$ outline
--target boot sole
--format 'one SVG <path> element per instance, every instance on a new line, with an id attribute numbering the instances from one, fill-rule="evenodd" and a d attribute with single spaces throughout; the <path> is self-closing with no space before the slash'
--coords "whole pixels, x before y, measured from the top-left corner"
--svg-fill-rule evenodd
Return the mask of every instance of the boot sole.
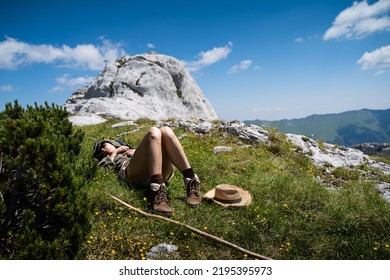
<path id="1" fill-rule="evenodd" d="M 171 217 L 173 213 L 174 212 L 161 212 L 151 209 L 151 211 L 150 211 L 152 214 L 164 216 Z"/>
<path id="2" fill-rule="evenodd" d="M 199 204 L 191 204 L 186 202 L 186 204 L 192 208 L 195 208 L 200 206 L 201 205 L 201 201 Z"/>

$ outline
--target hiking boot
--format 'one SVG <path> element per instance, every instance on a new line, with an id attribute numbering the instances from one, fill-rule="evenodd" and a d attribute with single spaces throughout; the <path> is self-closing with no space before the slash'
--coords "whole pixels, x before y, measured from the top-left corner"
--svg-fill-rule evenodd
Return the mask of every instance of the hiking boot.
<path id="1" fill-rule="evenodd" d="M 187 204 L 193 207 L 198 206 L 201 202 L 200 185 L 200 181 L 197 175 L 195 173 L 194 178 L 183 178 L 185 186 L 186 186 L 187 190 L 187 198 L 186 200 Z"/>
<path id="2" fill-rule="evenodd" d="M 160 184 L 155 183 L 151 183 L 150 186 L 150 196 L 152 204 L 152 210 L 157 213 L 164 215 L 170 216 L 171 215 L 173 211 L 171 207 L 169 206 L 167 196 L 167 189 L 164 183 Z"/>

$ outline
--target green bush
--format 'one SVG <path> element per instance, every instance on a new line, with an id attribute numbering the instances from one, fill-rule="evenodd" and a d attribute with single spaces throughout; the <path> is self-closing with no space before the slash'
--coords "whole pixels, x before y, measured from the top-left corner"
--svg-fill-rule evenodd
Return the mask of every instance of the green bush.
<path id="1" fill-rule="evenodd" d="M 74 258 L 88 228 L 89 205 L 83 187 L 85 183 L 82 168 L 77 166 L 77 157 L 80 151 L 84 133 L 80 130 L 74 130 L 68 119 L 68 113 L 60 107 L 53 105 L 38 106 L 23 108 L 15 101 L 14 105 L 7 103 L 4 111 L 0 113 L 0 147 L 2 167 L 0 171 L 0 258 L 11 259 L 67 259 Z"/>

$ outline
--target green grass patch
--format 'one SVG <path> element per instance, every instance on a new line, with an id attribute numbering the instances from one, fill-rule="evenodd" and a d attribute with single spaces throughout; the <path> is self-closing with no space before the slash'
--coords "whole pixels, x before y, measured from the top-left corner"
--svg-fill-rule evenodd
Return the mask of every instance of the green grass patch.
<path id="1" fill-rule="evenodd" d="M 305 156 L 293 152 L 284 137 L 273 131 L 273 146 L 263 144 L 243 145 L 238 138 L 217 131 L 204 135 L 198 135 L 178 128 L 174 128 L 194 169 L 201 179 L 203 193 L 222 183 L 233 184 L 249 190 L 255 198 L 252 205 L 237 209 L 226 209 L 204 199 L 199 208 L 190 208 L 185 203 L 185 190 L 181 175 L 177 171 L 169 184 L 168 193 L 170 203 L 174 211 L 173 219 L 204 231 L 254 252 L 275 259 L 390 259 L 390 204 L 383 199 L 373 185 L 357 178 L 360 172 L 341 170 L 334 171 L 349 181 L 336 190 L 331 190 L 315 178 L 321 174 Z M 248 259 L 251 257 L 205 237 L 195 234 L 185 228 L 160 220 L 142 216 L 122 206 L 108 197 L 109 193 L 142 210 L 147 211 L 145 191 L 121 183 L 114 172 L 98 169 L 91 155 L 93 144 L 98 139 L 115 137 L 122 133 L 124 141 L 136 146 L 152 122 L 148 120 L 141 120 L 134 126 L 111 128 L 112 122 L 82 128 L 86 134 L 80 159 L 77 164 L 83 165 L 90 177 L 88 185 L 89 198 L 94 206 L 91 222 L 92 227 L 78 255 L 78 259 L 145 259 L 149 250 L 157 244 L 168 243 L 178 246 L 178 250 L 166 258 L 173 259 Z M 232 152 L 213 154 L 214 146 L 229 146 L 233 148 Z"/>

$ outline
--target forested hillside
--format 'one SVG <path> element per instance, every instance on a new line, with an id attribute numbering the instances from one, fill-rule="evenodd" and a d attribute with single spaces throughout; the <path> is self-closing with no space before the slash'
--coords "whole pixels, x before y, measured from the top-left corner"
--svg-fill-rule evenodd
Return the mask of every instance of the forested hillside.
<path id="1" fill-rule="evenodd" d="M 375 110 L 363 109 L 361 110 L 351 111 L 335 114 L 313 115 L 305 118 L 297 119 L 273 121 L 251 120 L 244 122 L 247 124 L 253 124 L 270 127 L 274 127 L 286 133 L 302 134 L 328 143 L 337 144 L 347 146 L 364 143 L 386 143 L 390 142 L 390 109 L 384 110 Z"/>

